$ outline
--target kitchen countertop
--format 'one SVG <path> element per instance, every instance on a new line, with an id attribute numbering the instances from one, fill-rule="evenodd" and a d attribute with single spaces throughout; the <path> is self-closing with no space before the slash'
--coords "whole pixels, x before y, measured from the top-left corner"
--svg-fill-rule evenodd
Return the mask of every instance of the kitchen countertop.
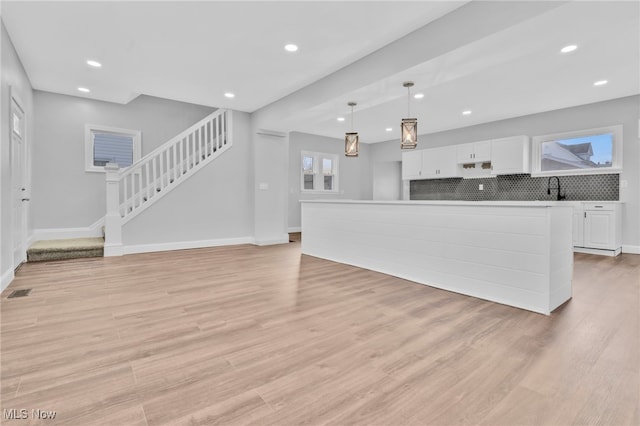
<path id="1" fill-rule="evenodd" d="M 391 201 L 385 200 L 341 200 L 300 200 L 301 203 L 332 204 L 371 204 L 394 205 L 427 206 L 478 206 L 501 207 L 550 207 L 563 206 L 572 207 L 575 201 L 467 201 L 445 200 L 395 200 Z"/>
<path id="2" fill-rule="evenodd" d="M 623 203 L 620 201 L 575 201 L 571 200 L 565 201 L 468 201 L 446 200 L 361 200 L 331 199 L 319 200 L 300 200 L 301 203 L 313 203 L 352 204 L 366 204 L 389 205 L 432 205 L 485 206 L 491 206 L 495 207 L 499 206 L 514 207 L 551 207 L 562 206 L 573 207 L 574 204 L 587 202 L 590 203 Z"/>

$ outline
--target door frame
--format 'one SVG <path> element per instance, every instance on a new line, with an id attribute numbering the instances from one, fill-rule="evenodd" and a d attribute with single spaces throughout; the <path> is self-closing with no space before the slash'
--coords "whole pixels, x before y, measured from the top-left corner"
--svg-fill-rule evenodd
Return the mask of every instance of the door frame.
<path id="1" fill-rule="evenodd" d="M 23 132 L 21 136 L 22 144 L 22 150 L 20 170 L 21 187 L 23 188 L 23 199 L 26 195 L 29 201 L 28 197 L 30 184 L 28 178 L 30 174 L 28 168 L 30 163 L 29 158 L 30 153 L 29 146 L 28 121 L 29 118 L 26 111 L 25 104 L 15 87 L 10 86 L 9 107 L 9 126 L 10 140 L 11 188 L 11 204 L 10 208 L 12 225 L 11 230 L 11 248 L 12 252 L 11 254 L 14 270 L 26 261 L 27 241 L 27 226 L 29 203 L 26 203 L 13 197 L 14 176 L 13 152 L 14 146 L 13 123 L 12 111 L 14 102 L 21 109 L 23 116 Z M 19 247 L 20 253 L 20 260 L 16 263 L 16 258 L 14 248 L 16 245 L 13 239 L 14 234 L 13 223 L 13 214 L 16 201 L 22 205 L 19 208 L 21 216 L 19 233 L 20 237 Z"/>

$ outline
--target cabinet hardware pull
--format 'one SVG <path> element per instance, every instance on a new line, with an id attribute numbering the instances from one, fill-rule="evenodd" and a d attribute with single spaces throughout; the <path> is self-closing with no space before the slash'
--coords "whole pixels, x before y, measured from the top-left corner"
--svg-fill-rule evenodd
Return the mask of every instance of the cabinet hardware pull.
<path id="1" fill-rule="evenodd" d="M 584 212 L 584 218 L 586 218 L 586 212 Z"/>
<path id="2" fill-rule="evenodd" d="M 603 206 L 593 206 L 596 208 L 603 208 Z"/>

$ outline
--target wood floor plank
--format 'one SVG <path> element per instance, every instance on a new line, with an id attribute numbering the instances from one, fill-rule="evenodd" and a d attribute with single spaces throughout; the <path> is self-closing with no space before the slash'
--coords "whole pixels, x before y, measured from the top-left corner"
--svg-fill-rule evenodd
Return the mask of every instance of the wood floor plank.
<path id="1" fill-rule="evenodd" d="M 624 254 L 615 258 L 575 254 L 573 298 L 549 317 L 425 286 L 375 272 L 301 255 L 299 236 L 294 243 L 265 247 L 247 245 L 24 265 L 0 301 L 1 409 L 55 409 L 57 417 L 46 424 L 75 425 L 210 425 L 214 424 L 295 425 L 301 424 L 418 425 L 428 424 L 547 425 L 591 424 L 638 425 L 640 413 L 640 256 Z M 10 290 L 31 287 L 31 295 L 21 299 L 6 299 Z M 31 418 L 23 424 L 43 424 Z"/>

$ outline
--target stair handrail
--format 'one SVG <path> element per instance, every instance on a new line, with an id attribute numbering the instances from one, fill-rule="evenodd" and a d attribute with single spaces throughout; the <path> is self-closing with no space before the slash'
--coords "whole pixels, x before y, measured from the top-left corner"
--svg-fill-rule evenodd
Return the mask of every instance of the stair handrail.
<path id="1" fill-rule="evenodd" d="M 144 163 L 151 158 L 166 150 L 166 148 L 173 145 L 185 137 L 193 133 L 194 129 L 201 127 L 202 125 L 218 116 L 222 115 L 229 111 L 225 109 L 217 109 L 217 110 L 181 132 L 136 161 L 129 166 L 121 169 L 119 173 L 121 177 L 133 173 L 136 167 Z"/>

